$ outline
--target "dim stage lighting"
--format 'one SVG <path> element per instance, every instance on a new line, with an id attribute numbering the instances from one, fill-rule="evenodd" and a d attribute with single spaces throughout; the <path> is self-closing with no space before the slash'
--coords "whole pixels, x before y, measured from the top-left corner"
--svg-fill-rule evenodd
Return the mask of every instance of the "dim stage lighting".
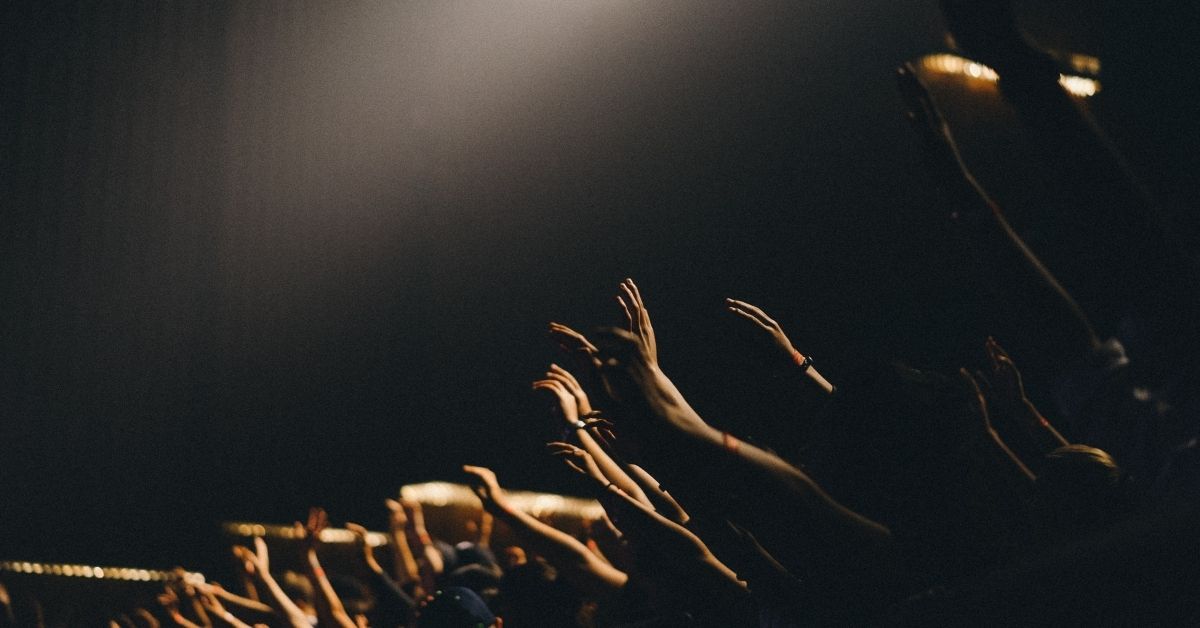
<path id="1" fill-rule="evenodd" d="M 971 79 L 993 83 L 999 80 L 999 76 L 995 70 L 983 64 L 949 53 L 925 55 L 921 60 L 922 69 L 943 74 L 955 74 L 965 76 Z M 1077 75 L 1060 74 L 1058 82 L 1066 91 L 1074 96 L 1084 98 L 1093 96 L 1100 91 L 1100 83 L 1095 79 Z M 1070 62 L 1072 68 L 1094 74 L 1099 72 L 1099 60 L 1085 55 L 1071 55 Z"/>

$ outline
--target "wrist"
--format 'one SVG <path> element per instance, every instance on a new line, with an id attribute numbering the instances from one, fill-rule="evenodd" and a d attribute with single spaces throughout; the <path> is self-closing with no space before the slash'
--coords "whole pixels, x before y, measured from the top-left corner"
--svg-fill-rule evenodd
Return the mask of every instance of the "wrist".
<path id="1" fill-rule="evenodd" d="M 791 351 L 791 357 L 794 364 L 799 368 L 802 373 L 807 372 L 811 369 L 813 360 L 811 356 L 806 356 L 797 350 L 793 349 Z"/>

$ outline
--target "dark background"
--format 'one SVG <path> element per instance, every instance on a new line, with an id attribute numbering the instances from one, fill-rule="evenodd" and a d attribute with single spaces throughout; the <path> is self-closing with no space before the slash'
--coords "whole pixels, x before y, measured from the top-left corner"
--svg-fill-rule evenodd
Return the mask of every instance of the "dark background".
<path id="1" fill-rule="evenodd" d="M 612 296 L 621 277 L 637 278 L 659 331 L 664 366 L 707 419 L 770 442 L 775 409 L 792 401 L 778 380 L 769 379 L 751 335 L 721 310 L 723 296 L 761 304 L 835 377 L 866 355 L 901 355 L 918 364 L 947 367 L 975 360 L 988 326 L 976 279 L 953 246 L 893 88 L 893 66 L 946 46 L 935 2 L 675 2 L 156 3 L 3 4 L 0 291 L 0 558 L 157 566 L 207 563 L 221 519 L 291 521 L 313 503 L 326 506 L 334 518 L 383 525 L 381 499 L 406 482 L 450 478 L 462 462 L 493 465 L 506 485 L 569 491 L 568 479 L 540 451 L 554 424 L 528 385 L 557 354 L 544 335 L 549 319 L 586 329 L 619 320 Z M 1184 242 L 1196 249 L 1196 3 L 1045 2 L 1025 7 L 1022 23 L 1045 44 L 1101 56 L 1104 90 L 1090 104 L 1170 216 Z M 963 140 L 984 174 L 1001 172 L 1020 141 L 993 133 L 988 144 Z M 983 113 L 951 108 L 964 121 Z"/>

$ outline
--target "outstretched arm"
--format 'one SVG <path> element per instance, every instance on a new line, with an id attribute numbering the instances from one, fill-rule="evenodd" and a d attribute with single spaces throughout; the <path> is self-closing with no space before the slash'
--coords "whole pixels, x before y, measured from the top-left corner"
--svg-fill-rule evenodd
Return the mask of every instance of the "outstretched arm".
<path id="1" fill-rule="evenodd" d="M 617 592 L 628 581 L 628 576 L 596 556 L 575 538 L 544 523 L 513 506 L 499 485 L 495 475 L 490 469 L 472 466 L 463 466 L 474 490 L 487 510 L 510 526 L 526 548 L 542 556 L 560 571 L 561 575 L 582 591 L 596 598 L 604 598 Z"/>
<path id="2" fill-rule="evenodd" d="M 269 556 L 265 541 L 260 537 L 254 537 L 255 551 L 239 546 L 234 549 L 240 557 L 252 563 L 254 567 L 254 574 L 259 585 L 268 592 L 267 602 L 286 622 L 295 628 L 310 628 L 308 618 L 298 606 L 287 596 L 278 583 L 269 572 Z"/>
<path id="3" fill-rule="evenodd" d="M 409 523 L 408 517 L 402 505 L 398 501 L 388 498 L 385 502 L 389 515 L 389 546 L 392 551 L 395 580 L 401 584 L 412 583 L 419 588 L 422 581 L 417 561 L 410 546 L 406 530 Z"/>
<path id="4" fill-rule="evenodd" d="M 747 589 L 735 573 L 720 561 L 696 535 L 607 483 L 593 471 L 595 464 L 585 450 L 569 445 L 565 445 L 555 451 L 555 455 L 584 479 L 590 490 L 601 502 L 609 516 L 624 532 L 634 551 L 641 572 L 654 583 L 654 588 L 660 597 L 666 600 L 687 600 L 691 603 L 721 609 L 733 615 L 741 612 L 740 605 L 747 598 Z"/>
<path id="5" fill-rule="evenodd" d="M 347 522 L 345 527 L 355 535 L 355 541 L 369 575 L 369 584 L 376 598 L 375 617 L 380 624 L 390 626 L 401 625 L 408 621 L 415 606 L 413 598 L 406 594 L 394 580 L 390 578 L 375 558 L 372 548 L 368 542 L 366 528 L 358 524 Z"/>
<path id="6" fill-rule="evenodd" d="M 274 612 L 271 607 L 261 602 L 237 595 L 214 583 L 203 583 L 196 586 L 202 596 L 210 596 L 234 607 L 241 612 L 258 620 L 267 621 L 274 619 Z M 202 597 L 202 601 L 206 598 Z"/>
<path id="7" fill-rule="evenodd" d="M 1080 306 L 1011 227 L 999 206 L 981 186 L 963 160 L 948 125 L 910 63 L 898 69 L 898 86 L 907 106 L 907 117 L 921 138 L 935 176 L 964 216 L 979 216 L 978 220 L 959 221 L 969 230 L 981 259 L 993 268 L 992 276 L 999 279 L 1012 278 L 1017 288 L 1010 291 L 1027 305 L 1028 315 L 1043 331 L 1041 337 L 1054 355 L 1083 356 L 1094 350 L 1100 343 L 1091 323 Z"/>
<path id="8" fill-rule="evenodd" d="M 579 419 L 591 414 L 592 410 L 589 399 L 571 374 L 557 365 L 552 364 L 546 375 L 547 379 L 534 382 L 534 389 L 546 390 L 553 393 L 558 401 L 561 415 L 581 445 L 595 460 L 599 469 L 608 480 L 639 501 L 649 504 L 649 500 L 640 487 L 600 445 L 589 432 L 585 423 Z"/>
<path id="9" fill-rule="evenodd" d="M 738 316 L 747 320 L 765 332 L 770 338 L 774 347 L 790 362 L 800 369 L 807 381 L 826 394 L 834 393 L 834 387 L 825 377 L 821 375 L 813 365 L 811 356 L 805 356 L 796 349 L 779 324 L 758 307 L 743 301 L 727 298 L 726 305 L 729 311 Z"/>
<path id="10" fill-rule="evenodd" d="M 304 560 L 308 577 L 316 591 L 315 604 L 321 624 L 339 626 L 343 628 L 356 628 L 355 624 L 346 611 L 343 604 L 333 588 L 320 563 L 317 552 L 320 542 L 320 534 L 328 525 L 328 517 L 323 508 L 315 507 L 310 509 L 306 524 L 294 523 L 297 536 L 305 543 Z"/>
<path id="11" fill-rule="evenodd" d="M 784 548 L 803 555 L 798 559 L 831 570 L 844 569 L 850 557 L 863 557 L 865 561 L 879 560 L 881 551 L 891 543 L 888 529 L 851 511 L 833 500 L 807 475 L 775 455 L 741 441 L 706 424 L 682 398 L 657 365 L 650 363 L 638 338 L 622 330 L 610 329 L 599 333 L 602 375 L 619 409 L 621 434 L 642 441 L 643 456 L 682 498 L 684 505 L 694 500 L 708 501 L 710 507 L 728 509 L 730 504 L 716 505 L 708 495 L 720 491 L 743 496 L 740 511 L 723 513 L 730 518 L 772 523 L 760 529 L 764 545 L 774 552 Z"/>
<path id="12" fill-rule="evenodd" d="M 966 369 L 962 368 L 959 372 L 960 378 L 967 390 L 969 401 L 972 405 L 976 420 L 980 421 L 983 427 L 983 433 L 991 447 L 989 451 L 996 452 L 1002 460 L 1009 464 L 1022 479 L 1032 482 L 1037 478 L 1024 462 L 1011 449 L 992 425 L 985 396 L 983 394 L 978 383 Z"/>
<path id="13" fill-rule="evenodd" d="M 985 346 L 992 368 L 990 382 L 994 397 L 994 405 L 1014 418 L 1038 446 L 1040 453 L 1045 454 L 1059 447 L 1070 444 L 1038 409 L 1026 394 L 1021 374 L 1012 359 L 993 338 L 988 338 Z"/>

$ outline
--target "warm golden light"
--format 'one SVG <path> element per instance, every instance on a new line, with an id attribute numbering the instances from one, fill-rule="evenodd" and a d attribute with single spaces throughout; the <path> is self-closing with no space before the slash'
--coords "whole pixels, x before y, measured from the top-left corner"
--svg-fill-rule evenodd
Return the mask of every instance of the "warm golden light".
<path id="1" fill-rule="evenodd" d="M 516 508 L 537 516 L 552 514 L 572 516 L 584 519 L 597 519 L 603 515 L 603 508 L 597 501 L 554 494 L 523 491 L 506 491 L 510 501 Z M 404 486 L 401 490 L 401 497 L 408 499 L 414 499 L 423 503 L 438 506 L 452 505 L 470 507 L 478 507 L 480 501 L 468 486 L 442 482 L 431 482 Z"/>
<path id="2" fill-rule="evenodd" d="M 999 77 L 995 70 L 987 66 L 953 54 L 940 53 L 925 56 L 921 61 L 922 67 L 927 70 L 945 74 L 958 74 L 982 81 L 997 82 Z M 1084 98 L 1094 96 L 1101 88 L 1097 80 L 1083 76 L 1060 74 L 1059 83 L 1069 94 Z M 1072 55 L 1071 66 L 1081 71 L 1099 71 L 1099 60 L 1083 55 Z"/>
<path id="3" fill-rule="evenodd" d="M 167 581 L 175 577 L 171 571 L 121 567 L 105 567 L 75 564 L 38 563 L 27 561 L 0 561 L 0 572 L 36 575 L 126 581 Z M 205 581 L 203 574 L 196 572 L 184 572 L 184 579 L 190 582 L 201 583 Z"/>

